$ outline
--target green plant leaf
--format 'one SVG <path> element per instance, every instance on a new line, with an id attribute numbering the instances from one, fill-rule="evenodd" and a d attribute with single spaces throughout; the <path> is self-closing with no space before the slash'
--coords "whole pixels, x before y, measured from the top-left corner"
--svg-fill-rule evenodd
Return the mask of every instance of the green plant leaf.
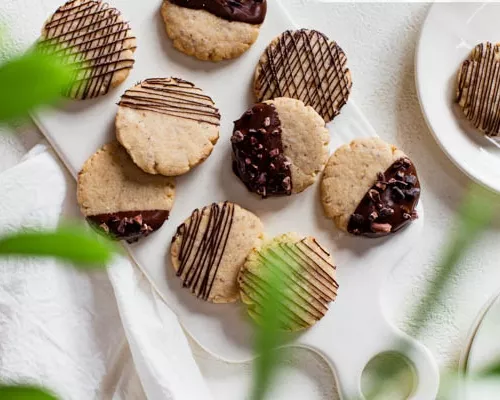
<path id="1" fill-rule="evenodd" d="M 259 355 L 254 362 L 254 373 L 253 384 L 251 400 L 263 400 L 276 374 L 280 360 L 280 353 L 276 350 L 284 341 L 284 332 L 280 329 L 279 314 L 283 298 L 284 280 L 280 278 L 280 272 L 268 273 L 265 279 L 269 286 L 269 296 L 263 299 L 262 306 L 262 314 L 258 323 L 255 323 L 255 352 Z"/>
<path id="2" fill-rule="evenodd" d="M 103 268 L 107 262 L 111 260 L 113 253 L 117 252 L 117 246 L 108 239 L 82 227 L 72 226 L 63 226 L 54 231 L 43 231 L 27 230 L 6 236 L 0 238 L 0 255 L 29 256 L 37 256 L 54 257 L 62 260 L 76 263 L 79 268 L 84 269 Z"/>
<path id="3" fill-rule="evenodd" d="M 0 399 L 3 400 L 57 400 L 57 397 L 51 394 L 45 389 L 33 386 L 21 385 L 10 385 L 0 385 Z"/>
<path id="4" fill-rule="evenodd" d="M 39 106 L 52 103 L 61 97 L 63 91 L 72 81 L 72 70 L 57 57 L 43 54 L 37 51 L 31 51 L 19 57 L 6 62 L 0 66 L 0 121 L 9 121 L 15 118 L 25 116 L 32 110 Z"/>

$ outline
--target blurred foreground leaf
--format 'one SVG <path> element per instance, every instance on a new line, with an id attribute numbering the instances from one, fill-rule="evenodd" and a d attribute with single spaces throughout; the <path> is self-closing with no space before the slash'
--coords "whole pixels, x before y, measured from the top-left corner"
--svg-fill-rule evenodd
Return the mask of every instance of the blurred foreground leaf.
<path id="1" fill-rule="evenodd" d="M 259 355 L 254 361 L 254 372 L 252 394 L 250 398 L 253 400 L 263 400 L 277 372 L 278 363 L 280 362 L 280 353 L 276 350 L 284 341 L 284 331 L 280 329 L 280 321 L 279 316 L 283 295 L 283 281 L 278 271 L 275 273 L 268 273 L 266 281 L 269 286 L 269 296 L 262 299 L 262 312 L 261 319 L 255 325 L 255 353 Z"/>
<path id="2" fill-rule="evenodd" d="M 61 227 L 54 231 L 38 231 L 30 230 L 18 232 L 8 236 L 0 237 L 0 255 L 33 256 L 39 256 L 54 257 L 66 261 L 77 263 L 80 269 L 84 269 L 103 268 L 105 264 L 111 260 L 112 256 L 117 250 L 117 246 L 109 240 L 91 231 L 82 227 L 70 226 Z"/>
<path id="3" fill-rule="evenodd" d="M 495 204 L 498 204 L 499 197 L 483 188 L 476 185 L 473 185 L 464 198 L 458 212 L 456 225 L 445 248 L 444 248 L 440 264 L 435 267 L 435 272 L 434 277 L 427 289 L 420 304 L 416 310 L 412 321 L 414 321 L 414 328 L 411 334 L 416 336 L 425 326 L 428 320 L 428 316 L 432 314 L 439 299 L 444 289 L 447 285 L 450 279 L 457 270 L 459 262 L 472 244 L 474 244 L 481 232 L 486 228 L 493 216 Z"/>
<path id="4" fill-rule="evenodd" d="M 3 400 L 57 400 L 57 398 L 53 395 L 43 389 L 37 387 L 31 386 L 14 386 L 0 385 L 0 399 Z"/>
<path id="5" fill-rule="evenodd" d="M 31 51 L 19 57 L 6 62 L 0 65 L 0 121 L 9 121 L 15 118 L 24 116 L 36 107 L 54 102 L 61 97 L 63 91 L 72 81 L 72 71 L 70 67 L 63 64 L 58 57 L 46 55 L 36 51 Z"/>

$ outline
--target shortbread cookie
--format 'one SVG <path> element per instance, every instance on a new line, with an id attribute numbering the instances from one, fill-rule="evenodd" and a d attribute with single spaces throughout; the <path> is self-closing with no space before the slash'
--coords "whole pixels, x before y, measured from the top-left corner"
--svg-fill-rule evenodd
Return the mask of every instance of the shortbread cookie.
<path id="1" fill-rule="evenodd" d="M 489 42 L 485 42 L 474 47 L 468 59 L 463 62 L 457 76 L 457 80 L 456 101 L 462 109 L 467 119 L 470 120 L 475 127 L 489 136 L 499 136 L 500 130 L 500 44 L 493 44 Z"/>
<path id="2" fill-rule="evenodd" d="M 119 141 L 128 151 L 136 165 L 146 172 L 152 174 L 161 174 L 167 176 L 175 176 L 183 174 L 206 159 L 211 153 L 219 137 L 220 115 L 211 98 L 191 83 L 178 78 L 146 79 L 124 93 L 120 101 L 116 119 L 116 134 Z"/>
<path id="3" fill-rule="evenodd" d="M 130 242 L 135 241 L 160 228 L 168 217 L 174 201 L 175 185 L 173 178 L 146 174 L 134 164 L 124 149 L 116 141 L 104 146 L 86 161 L 78 176 L 77 191 L 78 202 L 83 214 L 92 225 L 118 239 L 124 239 Z"/>
<path id="4" fill-rule="evenodd" d="M 335 280 L 336 268 L 330 255 L 313 237 L 300 238 L 295 232 L 276 237 L 250 253 L 239 275 L 240 290 L 242 301 L 247 305 L 250 316 L 259 322 L 267 303 L 273 296 L 270 291 L 269 280 L 275 278 L 282 282 L 282 287 L 275 298 L 280 302 L 278 306 L 279 323 L 281 328 L 288 331 L 297 331 L 311 326 L 323 317 L 328 310 L 329 303 L 335 300 L 339 286 Z"/>
<path id="5" fill-rule="evenodd" d="M 233 151 L 233 169 L 250 191 L 257 193 L 263 197 L 275 195 L 289 195 L 293 193 L 299 193 L 315 182 L 317 174 L 323 169 L 328 157 L 329 133 L 325 126 L 324 121 L 313 108 L 306 106 L 299 100 L 287 98 L 278 98 L 273 100 L 257 104 L 243 114 L 239 120 L 235 121 L 233 134 L 231 139 Z"/>
<path id="6" fill-rule="evenodd" d="M 229 303 L 237 300 L 239 291 L 237 281 L 239 271 L 249 253 L 258 243 L 263 234 L 263 227 L 261 221 L 255 215 L 235 204 L 228 202 L 224 202 L 197 209 L 193 213 L 178 229 L 172 240 L 171 249 L 172 264 L 177 276 L 181 279 L 183 286 L 188 288 L 194 295 L 203 300 L 215 303 Z"/>
<path id="7" fill-rule="evenodd" d="M 67 97 L 78 99 L 94 98 L 107 93 L 112 88 L 116 87 L 126 79 L 134 64 L 133 54 L 136 47 L 136 41 L 127 22 L 124 21 L 119 11 L 104 2 L 96 0 L 71 0 L 59 8 L 44 25 L 38 47 L 42 51 L 48 54 L 59 54 L 65 62 L 74 67 L 74 80 L 65 93 Z"/>
<path id="8" fill-rule="evenodd" d="M 177 49 L 182 52 L 202 60 L 218 61 L 238 57 L 247 50 L 257 39 L 260 26 L 264 20 L 267 9 L 267 0 L 237 0 L 233 1 L 217 0 L 206 1 L 202 0 L 163 0 L 162 13 L 168 35 Z"/>
<path id="9" fill-rule="evenodd" d="M 255 71 L 254 86 L 255 96 L 259 102 L 279 97 L 289 97 L 299 99 L 307 105 L 312 106 L 323 118 L 327 122 L 331 121 L 339 112 L 348 99 L 352 84 L 350 70 L 346 67 L 347 59 L 345 53 L 337 44 L 318 31 L 302 29 L 293 31 L 286 31 L 272 41 L 262 55 Z"/>
<path id="10" fill-rule="evenodd" d="M 321 184 L 321 199 L 327 217 L 333 219 L 337 227 L 353 234 L 374 237 L 384 236 L 397 231 L 418 217 L 415 208 L 420 198 L 420 185 L 415 167 L 408 157 L 400 150 L 376 137 L 354 140 L 350 144 L 341 146 L 330 158 L 325 168 Z"/>

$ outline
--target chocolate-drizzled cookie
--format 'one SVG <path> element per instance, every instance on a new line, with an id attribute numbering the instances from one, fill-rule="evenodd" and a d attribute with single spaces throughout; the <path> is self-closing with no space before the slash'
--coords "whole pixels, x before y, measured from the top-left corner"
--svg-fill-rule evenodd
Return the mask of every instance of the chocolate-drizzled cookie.
<path id="1" fill-rule="evenodd" d="M 334 41 L 330 40 L 322 33 L 314 30 L 301 29 L 293 31 L 287 30 L 272 41 L 262 55 L 256 69 L 254 81 L 254 91 L 258 102 L 279 97 L 287 97 L 299 99 L 307 105 L 312 106 L 323 118 L 327 122 L 331 121 L 339 112 L 348 99 L 352 84 L 350 71 L 347 67 L 347 58 L 344 52 Z"/>
<path id="2" fill-rule="evenodd" d="M 274 100 L 257 104 L 243 114 L 239 120 L 235 121 L 233 134 L 231 139 L 233 152 L 233 170 L 249 190 L 256 193 L 264 198 L 269 196 L 284 195 L 301 192 L 315 181 L 317 175 L 322 169 L 326 161 L 328 154 L 329 135 L 320 116 L 310 107 L 306 107 L 301 101 L 287 98 L 279 98 Z"/>
<path id="3" fill-rule="evenodd" d="M 161 174 L 167 176 L 176 176 L 186 173 L 209 157 L 219 137 L 220 114 L 212 99 L 192 83 L 178 78 L 156 78 L 143 80 L 122 94 L 115 122 L 117 139 L 126 149 L 138 167 L 150 174 Z"/>
<path id="4" fill-rule="evenodd" d="M 116 141 L 104 146 L 86 161 L 78 176 L 77 189 L 78 202 L 82 212 L 91 225 L 114 238 L 134 242 L 160 228 L 169 217 L 169 213 L 173 205 L 175 190 L 174 179 L 161 176 L 156 176 L 145 173 L 134 164 L 124 149 Z"/>
<path id="5" fill-rule="evenodd" d="M 420 195 L 420 185 L 415 167 L 409 158 L 401 151 L 377 138 L 356 140 L 339 148 L 331 157 L 326 166 L 321 185 L 321 199 L 326 215 L 334 220 L 338 227 L 352 234 L 370 237 L 381 237 L 396 232 L 418 217 L 416 210 Z"/>
<path id="6" fill-rule="evenodd" d="M 273 298 L 277 301 L 279 325 L 285 331 L 298 331 L 311 326 L 321 319 L 328 312 L 329 303 L 335 300 L 339 286 L 335 278 L 336 269 L 331 256 L 313 237 L 300 238 L 296 233 L 289 233 L 275 238 L 252 251 L 248 257 L 239 275 L 240 291 L 242 300 L 248 307 L 249 315 L 259 323 L 263 314 L 265 305 L 264 300 Z M 269 290 L 269 282 L 273 277 L 284 285 L 278 293 L 274 293 Z"/>
<path id="7" fill-rule="evenodd" d="M 107 93 L 112 88 L 117 86 L 125 80 L 134 64 L 133 54 L 136 48 L 136 41 L 127 22 L 124 21 L 119 11 L 104 2 L 96 0 L 70 0 L 58 9 L 43 26 L 41 38 L 37 44 L 37 49 L 47 54 L 60 55 L 64 62 L 74 68 L 74 77 L 73 81 L 64 94 L 68 97 L 79 99 L 93 98 Z"/>
<path id="8" fill-rule="evenodd" d="M 470 120 L 475 127 L 489 136 L 498 136 L 500 132 L 500 45 L 487 42 L 475 45 L 468 59 L 463 62 L 459 70 L 457 78 L 456 101 L 462 109 L 467 119 Z"/>
<path id="9" fill-rule="evenodd" d="M 207 206 L 193 211 L 192 215 L 179 226 L 171 244 L 171 256 L 172 264 L 177 276 L 181 279 L 183 287 L 188 288 L 194 295 L 203 300 L 216 303 L 227 303 L 236 301 L 238 297 L 238 288 L 237 279 L 238 273 L 248 254 L 261 238 L 263 229 L 262 223 L 255 215 L 233 203 L 225 202 Z"/>

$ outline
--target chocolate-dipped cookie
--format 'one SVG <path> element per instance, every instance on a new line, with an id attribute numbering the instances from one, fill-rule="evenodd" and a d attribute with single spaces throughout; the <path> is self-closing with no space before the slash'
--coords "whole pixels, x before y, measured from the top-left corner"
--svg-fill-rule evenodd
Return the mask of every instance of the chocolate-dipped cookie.
<path id="1" fill-rule="evenodd" d="M 264 21 L 267 10 L 267 0 L 163 0 L 162 13 L 168 35 L 177 49 L 182 52 L 202 60 L 218 61 L 237 57 L 246 51 L 254 43 L 258 36 L 260 26 Z"/>
<path id="2" fill-rule="evenodd" d="M 280 296 L 274 296 L 280 300 L 278 307 L 279 324 L 283 330 L 296 331 L 310 327 L 322 318 L 328 310 L 329 303 L 335 300 L 339 286 L 335 279 L 336 269 L 331 256 L 313 237 L 300 238 L 296 233 L 289 233 L 275 238 L 252 251 L 240 272 L 239 279 L 241 299 L 248 307 L 248 313 L 258 323 L 263 312 L 264 300 L 272 298 L 268 282 L 271 273 L 283 283 Z"/>
<path id="3" fill-rule="evenodd" d="M 327 122 L 331 121 L 339 112 L 348 99 L 352 84 L 350 71 L 347 67 L 347 58 L 344 52 L 334 41 L 330 40 L 322 33 L 314 30 L 301 29 L 292 31 L 285 31 L 271 42 L 262 55 L 256 68 L 254 82 L 254 92 L 258 102 L 279 97 L 287 97 L 299 99 L 309 106 L 313 107 L 323 118 Z"/>
<path id="4" fill-rule="evenodd" d="M 457 78 L 456 101 L 462 109 L 466 118 L 479 130 L 490 136 L 498 136 L 500 132 L 500 44 L 493 44 L 489 42 L 477 44 L 470 54 L 468 59 L 463 62 L 459 70 Z"/>
<path id="5" fill-rule="evenodd" d="M 78 99 L 94 98 L 107 93 L 112 88 L 116 87 L 126 79 L 134 64 L 134 58 L 133 54 L 136 48 L 136 41 L 127 22 L 124 21 L 119 11 L 104 2 L 96 0 L 70 0 L 58 9 L 47 21 L 43 27 L 41 37 L 37 45 L 38 49 L 47 54 L 59 54 L 65 62 L 74 68 L 74 78 L 72 83 L 64 93 L 67 97 Z"/>
<path id="6" fill-rule="evenodd" d="M 327 217 L 331 218 L 339 228 L 355 235 L 360 235 L 368 237 L 379 237 L 394 233 L 407 225 L 417 217 L 416 207 L 420 196 L 420 185 L 415 167 L 411 161 L 402 151 L 378 138 L 356 139 L 349 144 L 341 146 L 330 158 L 325 168 L 321 184 L 321 200 Z"/>
<path id="7" fill-rule="evenodd" d="M 122 239 L 132 243 L 160 228 L 167 219 L 174 202 L 175 184 L 173 178 L 151 175 L 144 172 L 134 164 L 125 150 L 116 141 L 104 146 L 86 161 L 78 176 L 77 189 L 77 196 L 81 211 L 91 225 L 117 239 Z"/>
<path id="8" fill-rule="evenodd" d="M 237 278 L 240 269 L 252 248 L 256 246 L 263 234 L 263 227 L 261 221 L 255 215 L 235 204 L 228 202 L 208 205 L 201 209 L 194 210 L 191 216 L 182 224 L 178 228 L 171 245 L 171 256 L 172 264 L 177 276 L 181 279 L 183 287 L 188 288 L 194 295 L 203 300 L 215 303 L 227 303 L 236 301 L 239 293 Z"/>
<path id="9" fill-rule="evenodd" d="M 250 191 L 254 192 L 263 197 L 299 193 L 315 182 L 316 177 L 323 168 L 328 156 L 329 133 L 322 118 L 310 107 L 305 105 L 299 100 L 287 98 L 278 98 L 273 100 L 257 104 L 243 114 L 239 120 L 235 121 L 233 134 L 231 139 L 233 152 L 233 170 Z"/>
<path id="10" fill-rule="evenodd" d="M 150 174 L 161 174 L 167 176 L 176 176 L 186 173 L 206 159 L 211 153 L 219 137 L 220 114 L 211 98 L 192 83 L 178 78 L 156 78 L 144 80 L 125 92 L 121 97 L 115 123 L 117 139 L 126 149 L 138 167 Z"/>

